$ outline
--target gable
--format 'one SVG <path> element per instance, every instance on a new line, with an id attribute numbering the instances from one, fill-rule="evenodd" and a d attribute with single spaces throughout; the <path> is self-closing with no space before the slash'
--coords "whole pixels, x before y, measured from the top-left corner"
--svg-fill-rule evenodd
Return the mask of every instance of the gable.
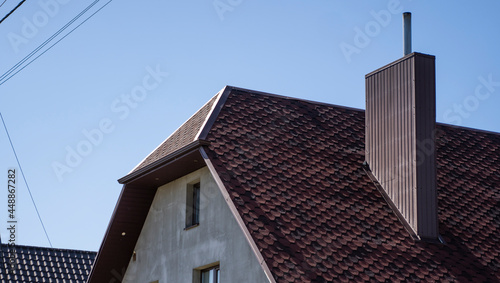
<path id="1" fill-rule="evenodd" d="M 152 282 L 156 280 L 160 282 L 181 282 L 192 283 L 193 270 L 215 263 L 219 264 L 221 272 L 221 282 L 268 282 L 266 276 L 222 195 L 220 189 L 206 166 L 158 188 L 147 217 L 134 250 L 135 260 L 131 259 L 124 277 L 123 282 Z M 196 227 L 186 229 L 186 189 L 188 185 L 196 182 L 200 182 L 200 222 Z"/>

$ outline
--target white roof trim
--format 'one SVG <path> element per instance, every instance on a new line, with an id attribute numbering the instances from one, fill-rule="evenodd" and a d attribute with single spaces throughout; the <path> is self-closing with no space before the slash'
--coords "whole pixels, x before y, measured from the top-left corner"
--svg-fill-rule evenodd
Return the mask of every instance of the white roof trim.
<path id="1" fill-rule="evenodd" d="M 226 86 L 218 92 L 215 96 L 219 96 L 218 97 L 214 102 L 210 110 L 208 115 L 206 116 L 204 121 L 198 132 L 195 136 L 194 140 L 198 140 L 201 133 L 204 129 L 208 121 L 217 105 L 222 95 L 227 87 L 228 86 Z M 209 102 L 211 100 L 210 98 Z"/>

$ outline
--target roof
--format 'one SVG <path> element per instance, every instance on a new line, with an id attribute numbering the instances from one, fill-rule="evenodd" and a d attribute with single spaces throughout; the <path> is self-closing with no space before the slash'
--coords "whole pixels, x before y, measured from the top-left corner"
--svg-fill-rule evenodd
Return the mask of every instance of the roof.
<path id="1" fill-rule="evenodd" d="M 500 282 L 500 134 L 441 124 L 437 124 L 437 142 L 439 232 L 445 244 L 416 241 L 409 234 L 364 167 L 364 110 L 355 109 L 263 93 L 232 87 L 227 87 L 213 99 L 214 104 L 198 133 L 199 150 L 223 188 L 229 195 L 229 204 L 235 208 L 237 218 L 242 222 L 275 282 L 378 281 L 443 281 Z M 153 176 L 162 165 L 157 164 L 137 177 L 133 172 L 120 180 L 125 184 L 124 191 L 135 182 L 153 183 Z M 136 242 L 120 248 L 127 250 L 128 255 L 122 262 L 126 268 Z M 124 209 L 120 210 L 121 197 L 109 227 L 124 214 Z M 154 157 L 168 164 L 176 158 L 170 154 Z M 198 127 L 188 122 L 180 128 L 193 128 Z M 193 142 L 185 141 L 184 147 L 193 149 Z M 136 223 L 133 229 L 140 230 L 143 223 Z M 110 245 L 103 242 L 101 251 Z M 186 173 L 194 168 L 186 168 Z"/>
<path id="2" fill-rule="evenodd" d="M 1 244 L 0 254 L 2 259 L 0 265 L 0 282 L 72 282 L 76 283 L 81 282 L 86 282 L 88 276 L 93 262 L 97 252 L 39 247 L 15 245 L 15 254 L 17 257 L 18 268 L 13 272 L 9 264 L 9 260 L 12 256 L 12 248 L 7 244 Z"/>
<path id="3" fill-rule="evenodd" d="M 197 139 L 200 130 L 211 111 L 218 97 L 217 95 L 211 99 L 179 128 L 142 161 L 137 167 L 132 170 L 132 172 L 136 172 L 143 168 L 150 166 L 164 157 L 184 147 Z"/>

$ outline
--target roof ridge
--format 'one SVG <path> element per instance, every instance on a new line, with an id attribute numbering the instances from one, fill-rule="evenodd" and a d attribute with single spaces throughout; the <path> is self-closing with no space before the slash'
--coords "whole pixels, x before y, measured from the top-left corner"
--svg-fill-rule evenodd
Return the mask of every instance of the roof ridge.
<path id="1" fill-rule="evenodd" d="M 231 86 L 226 86 L 231 88 L 232 90 L 241 91 L 248 92 L 246 93 L 256 94 L 268 96 L 284 99 L 297 101 L 312 104 L 324 106 L 335 107 L 349 110 L 360 111 L 364 112 L 366 110 L 364 109 L 346 106 L 335 104 L 324 102 L 315 101 L 311 100 L 294 97 L 266 92 L 253 90 L 244 88 Z"/>
<path id="2" fill-rule="evenodd" d="M 436 122 L 436 124 L 441 126 L 454 128 L 458 128 L 471 131 L 479 132 L 489 134 L 500 135 L 500 132 L 496 132 L 488 130 L 474 128 L 465 126 L 449 124 L 440 122 Z"/>
<path id="3" fill-rule="evenodd" d="M 365 109 L 352 107 L 335 104 L 331 103 L 315 101 L 304 99 L 283 95 L 249 89 L 238 87 L 228 85 L 227 87 L 229 87 L 233 90 L 241 91 L 263 95 L 275 97 L 285 99 L 294 100 L 307 103 L 325 106 L 335 107 L 344 109 L 357 111 L 364 112 L 367 110 Z M 471 130 L 485 133 L 490 134 L 495 134 L 500 135 L 500 132 L 498 132 L 487 130 L 470 127 L 458 125 L 449 124 L 441 122 L 436 122 L 436 124 L 453 127 L 454 128 L 462 128 L 467 130 Z M 422 55 L 429 56 L 431 55 L 423 54 Z"/>
<path id="4" fill-rule="evenodd" d="M 201 136 L 203 140 L 205 138 L 201 135 L 207 130 L 208 131 L 211 127 L 212 123 L 209 122 L 215 120 L 211 118 L 214 112 L 214 111 L 221 100 L 221 97 L 223 97 L 225 93 L 230 87 L 226 86 L 224 88 L 219 91 L 216 95 L 209 100 L 197 111 L 190 117 L 187 121 L 199 111 L 213 99 L 218 96 L 214 102 L 213 103 L 209 112 L 205 118 L 205 119 L 197 134 L 195 135 L 194 140 L 200 139 L 200 135 Z M 223 100 L 222 104 L 225 102 Z M 204 129 L 207 127 L 208 129 Z M 220 111 L 220 106 L 219 109 Z"/>
<path id="5" fill-rule="evenodd" d="M 223 107 L 229 95 L 233 91 L 234 87 L 226 85 L 217 95 L 220 95 L 218 99 L 213 103 L 212 108 L 206 117 L 204 122 L 195 138 L 201 140 L 205 140 L 214 123 Z"/>

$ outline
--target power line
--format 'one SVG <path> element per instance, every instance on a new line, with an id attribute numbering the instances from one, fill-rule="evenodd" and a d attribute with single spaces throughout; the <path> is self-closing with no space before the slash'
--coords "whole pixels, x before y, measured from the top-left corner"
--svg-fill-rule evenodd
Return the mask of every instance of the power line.
<path id="1" fill-rule="evenodd" d="M 39 56 L 27 64 L 19 70 L 15 71 L 19 67 L 32 57 L 56 37 L 77 20 L 96 4 L 100 1 L 96 0 L 93 2 L 83 10 L 76 16 L 41 44 L 30 53 L 12 67 L 0 77 L 0 85 L 4 83 L 14 75 L 23 69 L 32 62 L 39 57 Z M 12 73 L 15 72 L 14 74 L 6 79 L 4 79 Z"/>
<path id="2" fill-rule="evenodd" d="M 45 227 L 40 215 L 33 197 L 27 181 L 23 171 L 19 160 L 12 142 L 2 115 L 0 112 L 0 117 L 1 119 L 12 149 L 14 153 L 16 160 L 27 188 L 38 217 L 51 248 L 52 247 L 53 247 L 48 235 Z"/>
<path id="3" fill-rule="evenodd" d="M 8 13 L 5 17 L 0 20 L 0 24 L 7 18 L 17 9 L 27 0 L 22 0 L 15 8 Z M 5 0 L 0 7 L 7 1 Z"/>
<path id="4" fill-rule="evenodd" d="M 92 3 L 76 16 L 71 20 L 67 23 L 55 33 L 46 40 L 20 61 L 12 67 L 5 73 L 0 77 L 0 80 L 2 80 L 13 72 L 20 66 L 30 58 L 34 55 L 62 32 L 84 14 L 98 2 L 100 0 L 96 0 Z"/>
<path id="5" fill-rule="evenodd" d="M 92 17 L 110 3 L 113 0 L 110 0 L 84 20 L 74 28 L 53 44 L 46 49 L 32 60 L 27 63 L 21 67 L 20 66 L 26 62 L 62 32 L 71 25 L 83 15 L 96 4 L 101 0 L 96 0 L 88 6 L 81 12 L 70 21 L 66 24 L 29 54 L 16 64 L 12 67 L 0 77 L 0 86 L 6 82 L 11 78 L 22 70 L 36 60 L 61 41 Z"/>
<path id="6" fill-rule="evenodd" d="M 5 0 L 1 3 L 3 4 L 0 4 L 0 7 L 2 7 L 5 3 L 7 0 Z M 1 241 L 0 240 L 0 242 L 1 242 Z"/>

